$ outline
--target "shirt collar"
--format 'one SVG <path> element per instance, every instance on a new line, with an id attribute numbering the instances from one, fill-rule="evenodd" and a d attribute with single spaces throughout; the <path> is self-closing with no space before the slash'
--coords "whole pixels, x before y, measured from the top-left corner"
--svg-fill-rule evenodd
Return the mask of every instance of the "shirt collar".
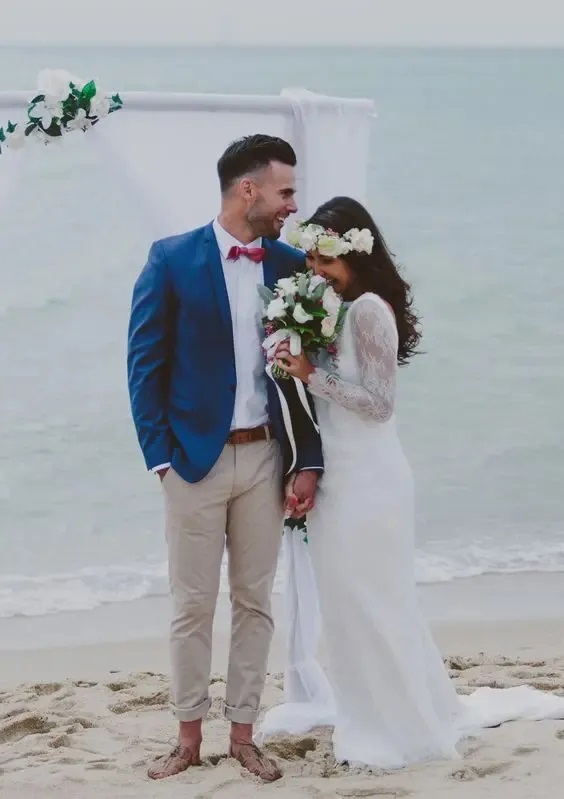
<path id="1" fill-rule="evenodd" d="M 226 260 L 231 249 L 233 246 L 255 248 L 263 246 L 261 237 L 246 245 L 243 244 L 224 229 L 216 218 L 213 222 L 213 229 L 221 255 Z"/>

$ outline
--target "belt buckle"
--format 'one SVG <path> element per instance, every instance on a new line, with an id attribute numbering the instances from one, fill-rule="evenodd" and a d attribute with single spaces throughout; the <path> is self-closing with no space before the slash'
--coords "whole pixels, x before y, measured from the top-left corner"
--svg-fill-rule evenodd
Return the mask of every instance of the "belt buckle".
<path id="1" fill-rule="evenodd" d="M 269 425 L 267 424 L 266 423 L 263 427 L 265 432 L 266 441 L 269 442 L 270 442 L 271 438 L 272 438 Z"/>

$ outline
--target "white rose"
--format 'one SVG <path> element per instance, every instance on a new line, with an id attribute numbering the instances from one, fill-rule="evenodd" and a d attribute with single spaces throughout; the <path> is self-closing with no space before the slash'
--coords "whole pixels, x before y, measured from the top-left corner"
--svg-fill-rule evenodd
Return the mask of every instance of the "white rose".
<path id="1" fill-rule="evenodd" d="M 293 317 L 299 324 L 303 324 L 313 319 L 314 317 L 305 311 L 301 303 L 297 303 L 294 309 L 293 313 Z"/>
<path id="2" fill-rule="evenodd" d="M 341 307 L 342 301 L 335 291 L 332 286 L 328 286 L 323 295 L 322 302 L 323 307 L 329 315 L 336 315 Z"/>
<path id="3" fill-rule="evenodd" d="M 97 91 L 91 102 L 90 111 L 90 115 L 100 118 L 108 116 L 110 109 L 110 101 L 101 91 Z"/>
<path id="4" fill-rule="evenodd" d="M 340 239 L 335 236 L 331 236 L 324 234 L 319 236 L 317 242 L 317 248 L 320 254 L 327 257 L 336 258 L 342 253 Z"/>
<path id="5" fill-rule="evenodd" d="M 324 337 L 331 338 L 334 334 L 337 322 L 337 316 L 327 316 L 322 320 L 321 327 L 321 333 Z"/>
<path id="6" fill-rule="evenodd" d="M 301 240 L 301 228 L 296 225 L 291 229 L 287 232 L 287 236 L 286 236 L 288 244 L 294 247 L 299 247 Z"/>
<path id="7" fill-rule="evenodd" d="M 372 252 L 374 242 L 374 238 L 370 231 L 366 228 L 362 230 L 354 229 L 350 232 L 350 238 L 352 249 L 357 252 L 363 252 L 369 254 Z"/>
<path id="8" fill-rule="evenodd" d="M 276 286 L 276 290 L 280 293 L 284 295 L 294 295 L 297 291 L 297 281 L 292 277 L 287 278 L 282 278 L 278 280 Z"/>
<path id="9" fill-rule="evenodd" d="M 5 146 L 9 148 L 14 150 L 18 150 L 24 147 L 26 142 L 25 129 L 23 126 L 17 126 L 15 130 L 10 133 L 6 134 L 5 142 Z"/>
<path id="10" fill-rule="evenodd" d="M 267 318 L 271 321 L 276 319 L 283 318 L 286 314 L 286 304 L 283 298 L 279 297 L 272 300 L 267 307 L 266 312 Z"/>
<path id="11" fill-rule="evenodd" d="M 40 93 L 44 94 L 57 101 L 63 101 L 70 95 L 70 82 L 74 83 L 80 90 L 84 86 L 84 82 L 68 73 L 66 70 L 57 69 L 55 70 L 43 70 L 39 73 L 37 85 Z"/>
<path id="12" fill-rule="evenodd" d="M 300 244 L 299 243 L 300 248 L 307 252 L 311 251 L 317 247 L 317 241 L 319 236 L 323 229 L 319 226 L 315 225 L 309 225 L 301 231 Z"/>

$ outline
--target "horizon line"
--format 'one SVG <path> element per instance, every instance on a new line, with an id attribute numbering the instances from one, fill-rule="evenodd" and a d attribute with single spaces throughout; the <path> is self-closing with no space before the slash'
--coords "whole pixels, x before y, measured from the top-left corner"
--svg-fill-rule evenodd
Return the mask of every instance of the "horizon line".
<path id="1" fill-rule="evenodd" d="M 197 42 L 165 41 L 160 42 L 150 41 L 110 41 L 58 42 L 46 43 L 42 41 L 0 41 L 0 48 L 76 49 L 85 48 L 118 47 L 145 48 L 179 48 L 208 49 L 220 47 L 226 49 L 307 49 L 380 49 L 489 50 L 560 50 L 564 49 L 564 43 L 533 43 L 529 42 L 493 43 L 469 42 L 465 43 L 425 42 L 401 42 L 345 43 L 341 41 L 317 43 L 299 43 L 295 42 L 258 44 L 241 42 L 232 44 L 221 41 Z"/>

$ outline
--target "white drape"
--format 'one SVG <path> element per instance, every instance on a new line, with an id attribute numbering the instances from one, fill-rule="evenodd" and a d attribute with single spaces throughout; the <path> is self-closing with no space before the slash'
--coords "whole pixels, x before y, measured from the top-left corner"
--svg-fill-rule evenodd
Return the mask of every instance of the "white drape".
<path id="1" fill-rule="evenodd" d="M 347 99 L 321 96 L 303 89 L 284 89 L 280 94 L 291 102 L 294 121 L 293 130 L 293 145 L 298 155 L 298 194 L 301 216 L 311 214 L 319 205 L 333 196 L 341 194 L 348 195 L 362 202 L 366 201 L 368 172 L 371 119 L 373 115 L 372 103 L 365 101 L 354 103 Z"/>

